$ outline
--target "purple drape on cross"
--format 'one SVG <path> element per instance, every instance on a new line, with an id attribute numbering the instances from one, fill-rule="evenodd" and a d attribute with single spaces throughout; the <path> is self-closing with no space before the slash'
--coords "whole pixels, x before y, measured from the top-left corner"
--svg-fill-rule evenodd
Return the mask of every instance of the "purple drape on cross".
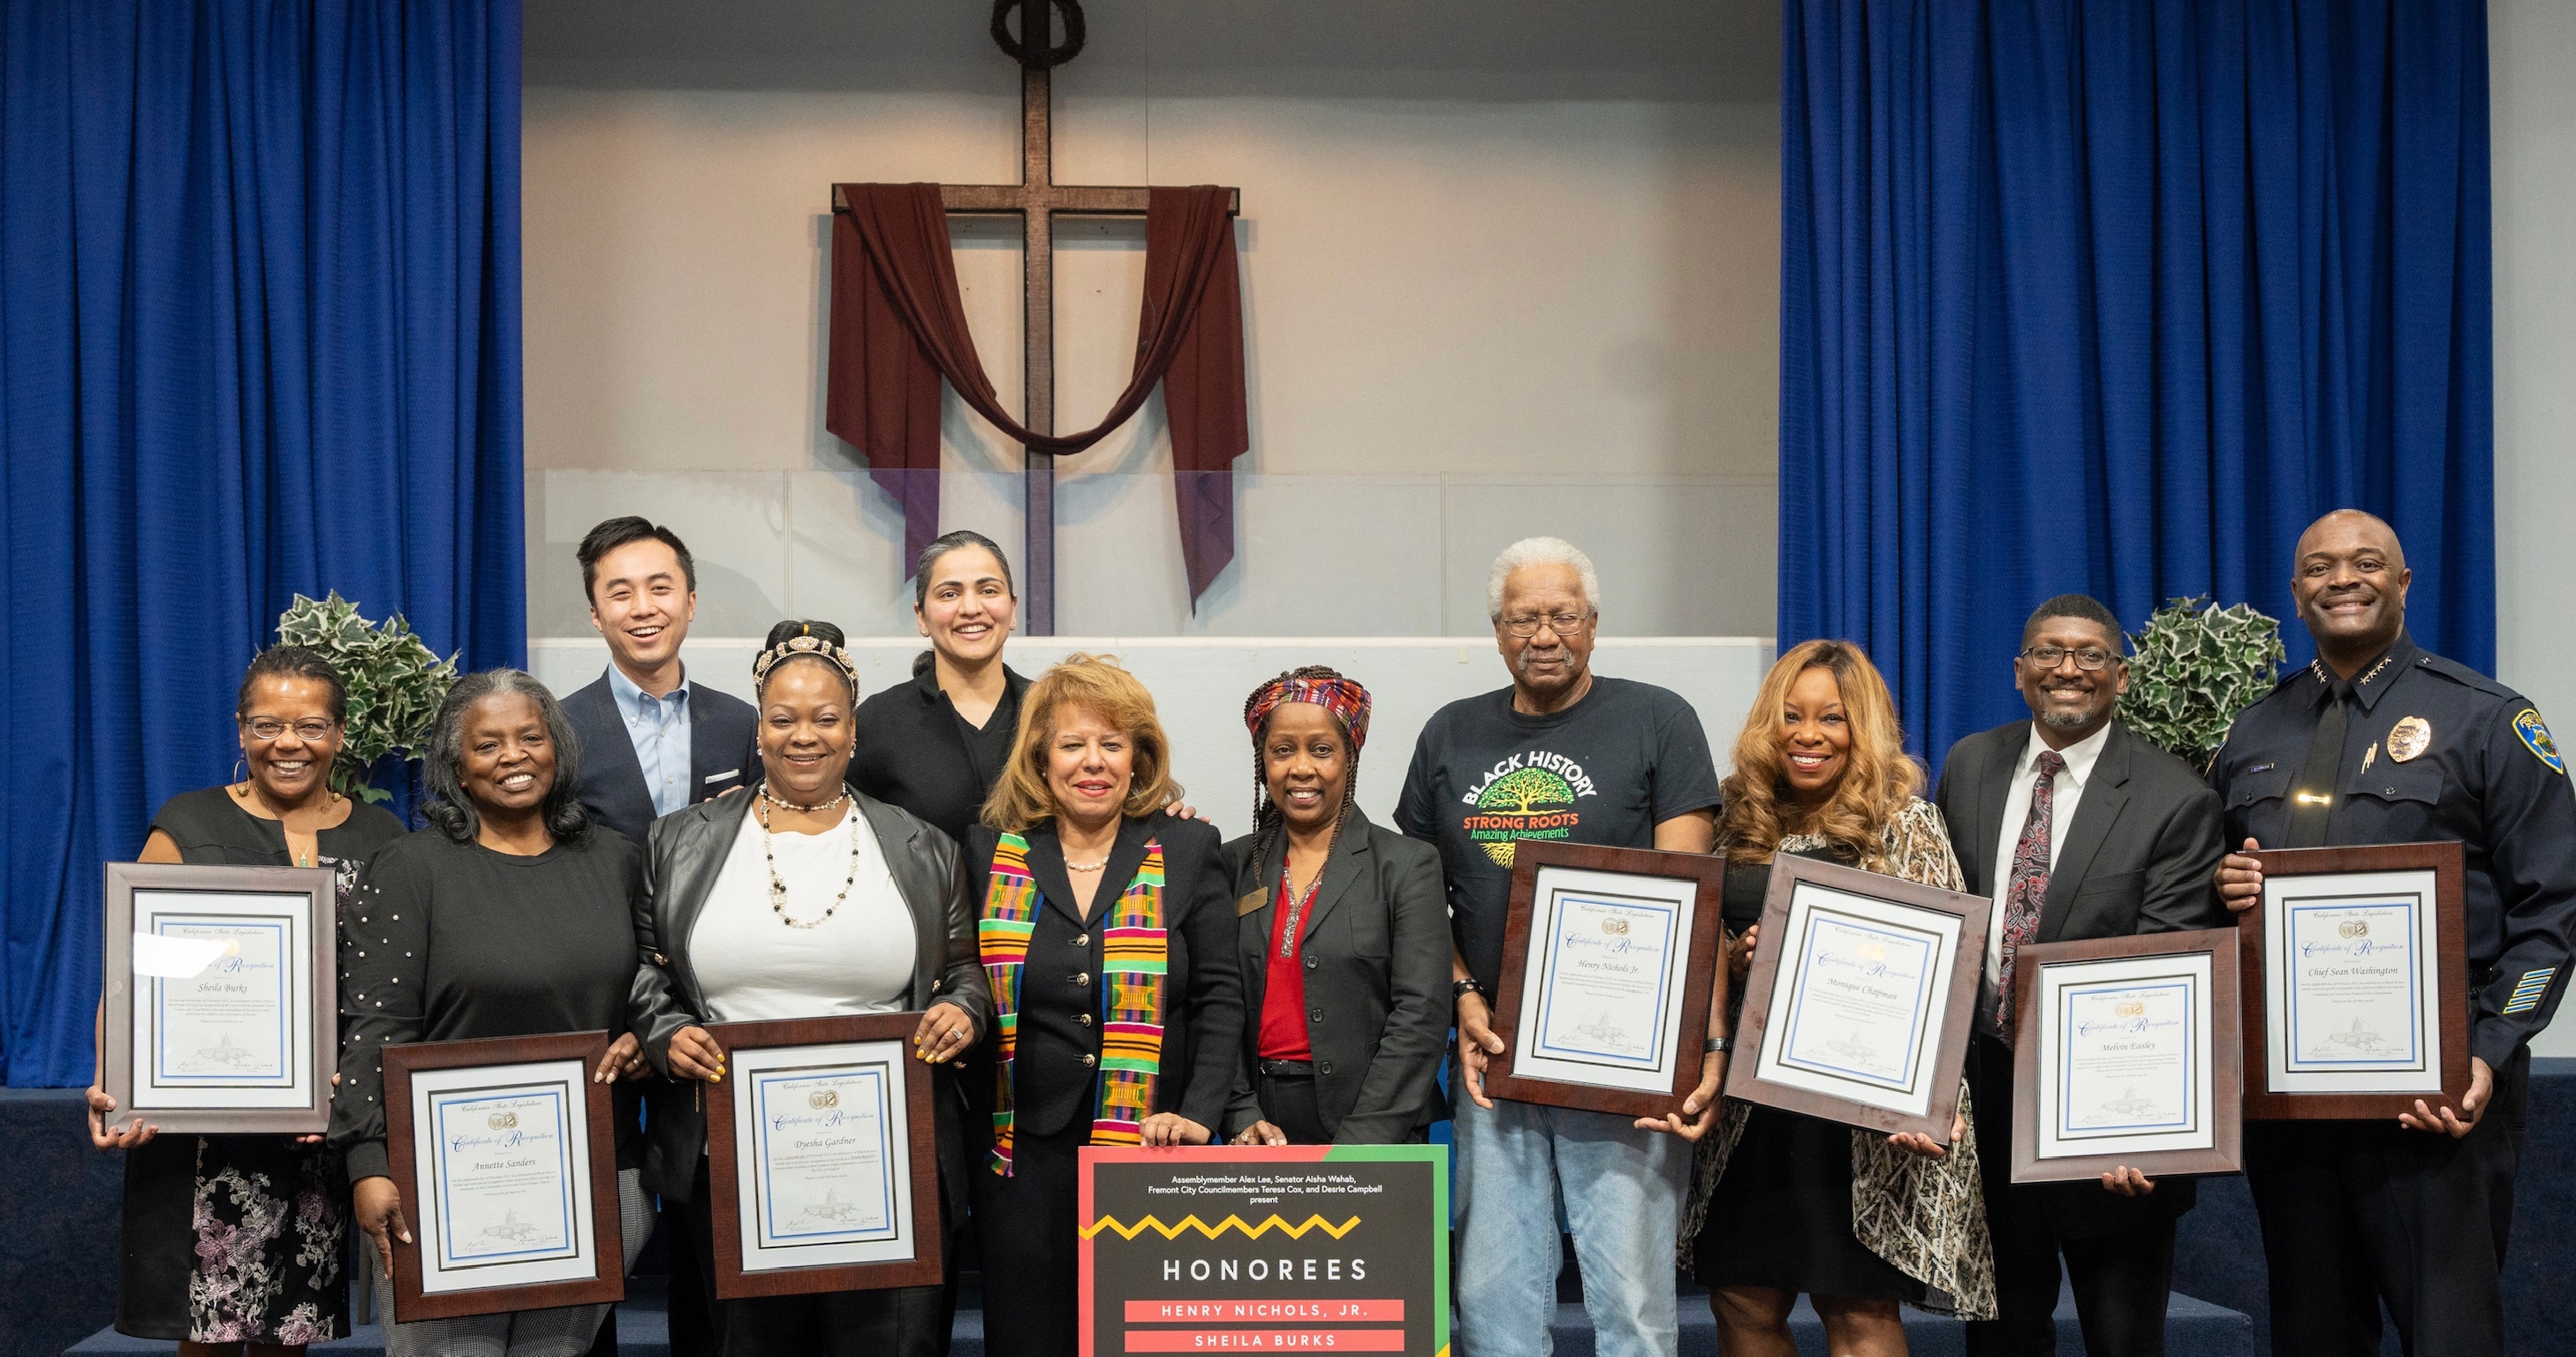
<path id="1" fill-rule="evenodd" d="M 1033 434 L 1001 407 L 966 326 L 939 187 L 933 184 L 849 184 L 840 186 L 847 206 L 834 220 L 826 427 L 866 455 L 873 479 L 904 506 L 907 571 L 938 530 L 940 384 L 942 377 L 972 409 L 1032 450 L 1062 456 L 1088 448 L 1131 418 L 1159 380 L 1163 385 L 1173 449 L 1182 548 L 1192 604 L 1234 555 L 1231 461 L 1249 448 L 1239 274 L 1226 189 L 1211 186 L 1152 188 L 1147 215 L 1146 273 L 1135 363 L 1128 386 L 1096 428 L 1066 436 Z"/>

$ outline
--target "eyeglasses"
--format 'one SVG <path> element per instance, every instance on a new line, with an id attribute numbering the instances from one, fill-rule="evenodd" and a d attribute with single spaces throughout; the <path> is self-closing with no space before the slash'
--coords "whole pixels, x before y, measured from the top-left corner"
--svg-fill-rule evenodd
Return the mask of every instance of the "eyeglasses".
<path id="1" fill-rule="evenodd" d="M 329 738 L 338 728 L 336 723 L 320 719 L 311 719 L 290 723 L 268 718 L 245 721 L 244 728 L 254 739 L 264 742 L 275 741 L 291 729 L 302 742 L 319 743 Z"/>
<path id="2" fill-rule="evenodd" d="M 1502 624 L 1508 633 L 1517 638 L 1533 637 L 1543 626 L 1561 636 L 1578 634 L 1593 618 L 1593 613 L 1573 614 L 1568 613 L 1545 616 L 1516 616 L 1502 619 Z"/>
<path id="3" fill-rule="evenodd" d="M 2056 646 L 2039 645 L 2026 648 L 2019 654 L 2041 671 L 2055 670 L 2060 667 L 2065 658 L 2071 655 L 2075 658 L 2078 668 L 2085 671 L 2099 671 L 2112 661 L 2121 657 L 2114 652 L 2097 648 L 2087 648 L 2072 650 Z"/>

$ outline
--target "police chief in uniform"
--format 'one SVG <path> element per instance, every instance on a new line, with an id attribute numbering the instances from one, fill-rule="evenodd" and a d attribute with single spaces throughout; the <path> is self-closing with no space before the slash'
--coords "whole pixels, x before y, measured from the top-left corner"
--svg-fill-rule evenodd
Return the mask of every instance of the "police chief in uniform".
<path id="1" fill-rule="evenodd" d="M 2316 645 L 2319 658 L 2236 718 L 2210 777 L 2223 805 L 2228 841 L 2246 849 L 2461 841 L 2473 1081 L 2456 1109 L 2432 1098 L 2396 1121 L 2250 1121 L 2245 1128 L 2247 1174 L 2264 1233 L 2274 1354 L 2377 1354 L 2383 1301 L 2410 1353 L 2468 1357 L 2505 1351 L 2500 1283 L 2525 1112 L 2530 1039 L 2546 1025 L 2563 992 L 2576 909 L 2576 796 L 2539 714 L 2522 696 L 2466 666 L 2419 649 L 2403 628 L 2409 572 L 2393 529 L 2370 514 L 2342 509 L 2312 523 L 2298 543 L 2291 589 Z M 2231 853 L 2216 874 L 2222 898 L 2237 911 L 2259 902 L 2262 876 L 2254 858 Z"/>

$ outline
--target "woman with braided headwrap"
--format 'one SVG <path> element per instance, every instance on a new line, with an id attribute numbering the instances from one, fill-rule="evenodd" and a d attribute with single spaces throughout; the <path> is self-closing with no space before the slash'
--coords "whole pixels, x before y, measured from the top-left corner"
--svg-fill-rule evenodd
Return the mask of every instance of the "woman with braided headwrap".
<path id="1" fill-rule="evenodd" d="M 1362 686 L 1327 667 L 1310 666 L 1284 673 L 1253 691 L 1243 712 L 1254 746 L 1256 831 L 1224 846 L 1238 903 L 1238 956 L 1246 991 L 1243 1053 L 1224 1127 L 1239 1145 L 1408 1143 L 1445 1112 L 1435 1080 L 1447 1036 L 1450 935 L 1438 850 L 1371 823 L 1355 804 L 1356 767 L 1369 725 L 1370 697 Z"/>

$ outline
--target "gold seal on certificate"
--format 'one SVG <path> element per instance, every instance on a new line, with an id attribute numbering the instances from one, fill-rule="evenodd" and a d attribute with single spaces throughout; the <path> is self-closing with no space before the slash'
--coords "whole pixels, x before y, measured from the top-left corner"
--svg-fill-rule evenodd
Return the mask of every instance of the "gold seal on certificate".
<path id="1" fill-rule="evenodd" d="M 1946 1143 L 1950 1136 L 1978 978 L 1973 951 L 1982 944 L 1991 902 L 1833 863 L 1784 854 L 1775 861 L 1736 1040 L 1740 1054 L 1727 1067 L 1726 1096 L 1889 1132 L 1919 1132 Z"/>
<path id="2" fill-rule="evenodd" d="M 2124 1165 L 2154 1175 L 2226 1173 L 2241 1169 L 2238 956 L 2234 929 L 2022 945 L 2017 960 L 2013 1181 L 2022 1182 L 2081 1180 Z"/>
<path id="3" fill-rule="evenodd" d="M 1705 856 L 1524 840 L 1517 848 L 1501 982 L 1495 997 L 1494 1024 L 1507 1046 L 1488 1068 L 1486 1087 L 1492 1096 L 1636 1116 L 1670 1113 L 1698 1082 L 1712 986 L 1722 982 L 1714 960 L 1721 861 Z"/>
<path id="4" fill-rule="evenodd" d="M 706 1089 L 716 1294 L 722 1299 L 925 1284 L 942 1275 L 930 1067 L 911 1056 L 910 1041 L 919 1013 L 717 1025 L 707 1029 L 728 1054 L 727 1079 Z"/>
<path id="5" fill-rule="evenodd" d="M 103 973 L 103 1086 L 125 1114 L 142 1115 L 165 1131 L 313 1133 L 327 1127 L 331 1063 L 336 1059 L 335 876 L 330 868 L 113 863 L 106 865 L 107 924 Z"/>
<path id="6" fill-rule="evenodd" d="M 2467 1091 L 2467 992 L 2461 904 L 2462 853 L 2457 842 L 2269 851 L 2256 854 L 2264 871 L 2262 905 L 2242 923 L 2248 1117 L 2395 1117 L 2421 1098 L 2432 1104 Z M 2391 732 L 2392 759 L 2406 741 Z"/>

